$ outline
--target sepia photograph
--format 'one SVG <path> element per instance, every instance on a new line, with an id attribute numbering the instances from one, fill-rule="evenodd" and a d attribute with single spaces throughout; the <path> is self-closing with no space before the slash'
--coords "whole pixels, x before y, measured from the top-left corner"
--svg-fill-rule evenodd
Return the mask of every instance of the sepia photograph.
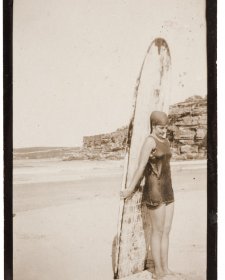
<path id="1" fill-rule="evenodd" d="M 208 138 L 207 35 L 206 0 L 128 0 L 44 0 L 14 0 L 13 5 L 13 230 L 13 280 L 110 280 L 114 279 L 199 280 L 207 280 L 207 168 Z"/>

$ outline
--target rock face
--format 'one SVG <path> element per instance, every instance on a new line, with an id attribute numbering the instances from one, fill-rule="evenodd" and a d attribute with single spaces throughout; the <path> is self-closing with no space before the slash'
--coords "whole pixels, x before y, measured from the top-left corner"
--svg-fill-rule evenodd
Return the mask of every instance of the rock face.
<path id="1" fill-rule="evenodd" d="M 178 103 L 170 107 L 169 116 L 168 137 L 171 143 L 171 147 L 173 155 L 173 159 L 177 160 L 182 159 L 182 160 L 189 159 L 205 159 L 207 152 L 207 109 L 207 99 L 200 96 L 194 96 L 187 99 L 183 102 Z M 111 133 L 92 136 L 87 136 L 83 138 L 83 147 L 84 157 L 87 159 L 120 159 L 124 157 L 124 150 L 125 150 L 128 132 L 128 127 L 124 127 Z"/>
<path id="2" fill-rule="evenodd" d="M 106 134 L 102 134 L 93 136 L 87 136 L 83 138 L 83 150 L 85 156 L 86 154 L 87 159 L 121 159 L 124 157 L 124 153 L 126 145 L 128 132 L 128 127 L 125 127 L 118 129 L 114 132 Z"/>
<path id="3" fill-rule="evenodd" d="M 202 159 L 206 158 L 207 154 L 207 99 L 199 96 L 194 96 L 189 98 L 183 102 L 178 103 L 170 107 L 169 115 L 169 119 L 168 136 L 170 140 L 172 148 L 173 154 L 173 159 Z"/>

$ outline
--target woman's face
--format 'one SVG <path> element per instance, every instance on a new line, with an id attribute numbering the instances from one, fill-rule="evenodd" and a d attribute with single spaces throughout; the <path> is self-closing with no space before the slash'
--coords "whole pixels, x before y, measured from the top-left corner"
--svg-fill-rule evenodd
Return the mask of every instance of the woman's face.
<path id="1" fill-rule="evenodd" d="M 154 127 L 154 131 L 156 135 L 157 136 L 162 138 L 166 138 L 167 130 L 168 126 L 167 125 L 163 126 L 165 125 L 155 125 Z"/>

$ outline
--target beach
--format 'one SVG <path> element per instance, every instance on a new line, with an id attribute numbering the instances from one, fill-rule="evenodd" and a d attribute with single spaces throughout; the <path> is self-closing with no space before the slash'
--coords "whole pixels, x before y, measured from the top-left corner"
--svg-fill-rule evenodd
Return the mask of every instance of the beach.
<path id="1" fill-rule="evenodd" d="M 15 160 L 13 171 L 13 268 L 14 280 L 80 280 L 89 279 L 98 280 L 102 279 L 107 280 L 113 279 L 111 256 L 113 239 L 116 234 L 119 208 L 119 193 L 121 186 L 123 171 L 123 161 L 67 161 L 45 159 L 40 160 Z M 173 162 L 171 166 L 173 185 L 175 196 L 175 213 L 170 238 L 170 251 L 169 260 L 171 269 L 184 275 L 191 280 L 206 280 L 206 239 L 207 203 L 206 161 L 186 161 L 184 162 Z"/>

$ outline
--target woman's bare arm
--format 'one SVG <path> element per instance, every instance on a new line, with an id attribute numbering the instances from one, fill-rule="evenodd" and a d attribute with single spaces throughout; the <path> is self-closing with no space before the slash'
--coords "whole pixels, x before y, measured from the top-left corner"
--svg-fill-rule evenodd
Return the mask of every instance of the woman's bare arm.
<path id="1" fill-rule="evenodd" d="M 124 198 L 131 196 L 135 189 L 135 188 L 137 185 L 142 176 L 144 171 L 150 155 L 153 149 L 155 149 L 156 144 L 155 143 L 154 139 L 151 137 L 147 137 L 142 147 L 139 159 L 138 166 L 134 173 L 134 175 L 132 179 L 128 188 L 121 192 L 121 196 Z"/>

